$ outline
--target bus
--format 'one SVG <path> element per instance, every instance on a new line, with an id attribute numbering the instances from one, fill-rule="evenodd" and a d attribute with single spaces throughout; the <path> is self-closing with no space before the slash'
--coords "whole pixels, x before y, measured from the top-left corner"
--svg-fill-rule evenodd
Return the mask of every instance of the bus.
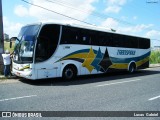
<path id="1" fill-rule="evenodd" d="M 128 35 L 118 33 L 106 30 L 101 28 L 95 27 L 72 24 L 45 23 L 38 23 L 36 24 L 32 24 L 22 27 L 18 36 L 19 37 L 14 37 L 10 40 L 16 40 L 14 50 L 12 68 L 12 73 L 17 76 L 23 77 L 28 79 L 35 80 L 49 78 L 62 77 L 67 80 L 75 78 L 76 76 L 106 73 L 111 71 L 120 70 L 126 70 L 131 73 L 139 69 L 149 68 L 150 45 L 150 39 L 146 38 Z"/>

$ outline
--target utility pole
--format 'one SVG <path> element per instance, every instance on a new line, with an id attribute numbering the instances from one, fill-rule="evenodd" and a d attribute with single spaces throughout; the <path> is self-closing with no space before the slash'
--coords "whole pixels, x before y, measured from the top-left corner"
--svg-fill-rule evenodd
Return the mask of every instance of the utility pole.
<path id="1" fill-rule="evenodd" d="M 2 54 L 4 51 L 4 43 L 3 30 L 3 21 L 2 8 L 2 0 L 0 0 L 0 71 L 1 73 L 3 71 L 3 67 Z"/>

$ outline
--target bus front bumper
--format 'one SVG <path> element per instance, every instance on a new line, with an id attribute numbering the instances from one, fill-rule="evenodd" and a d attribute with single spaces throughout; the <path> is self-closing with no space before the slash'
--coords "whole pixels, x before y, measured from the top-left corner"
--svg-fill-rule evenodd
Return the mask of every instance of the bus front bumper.
<path id="1" fill-rule="evenodd" d="M 22 77 L 29 79 L 33 79 L 33 77 L 32 70 L 27 70 L 21 71 L 14 69 L 12 69 L 12 74 L 17 76 Z"/>

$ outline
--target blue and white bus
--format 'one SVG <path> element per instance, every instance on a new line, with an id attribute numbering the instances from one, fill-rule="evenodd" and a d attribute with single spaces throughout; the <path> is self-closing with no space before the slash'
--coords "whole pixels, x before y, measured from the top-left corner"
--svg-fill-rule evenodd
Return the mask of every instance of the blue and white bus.
<path id="1" fill-rule="evenodd" d="M 17 76 L 23 77 L 25 78 L 34 80 L 48 78 L 62 77 L 65 79 L 71 79 L 77 76 L 82 75 L 98 74 L 105 73 L 110 71 L 119 70 L 126 70 L 131 73 L 138 69 L 143 69 L 149 67 L 150 45 L 150 39 L 146 38 L 139 37 L 121 34 L 105 30 L 97 27 L 93 27 L 76 25 L 68 24 L 46 23 L 42 23 L 36 24 L 29 25 L 22 27 L 18 37 L 13 37 L 16 39 L 13 58 L 13 63 L 12 72 Z"/>

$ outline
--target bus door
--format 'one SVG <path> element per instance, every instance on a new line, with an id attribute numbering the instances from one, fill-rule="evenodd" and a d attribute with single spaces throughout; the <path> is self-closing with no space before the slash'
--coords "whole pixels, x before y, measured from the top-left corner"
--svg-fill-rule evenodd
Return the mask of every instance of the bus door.
<path id="1" fill-rule="evenodd" d="M 60 26 L 59 25 L 55 25 L 47 24 L 49 25 L 44 25 L 41 30 L 38 38 L 37 39 L 36 51 L 35 56 L 35 70 L 37 71 L 37 75 L 38 79 L 45 78 L 49 78 L 58 76 L 57 75 L 57 67 L 55 63 L 54 65 L 54 54 L 56 50 L 58 43 L 60 30 Z"/>

